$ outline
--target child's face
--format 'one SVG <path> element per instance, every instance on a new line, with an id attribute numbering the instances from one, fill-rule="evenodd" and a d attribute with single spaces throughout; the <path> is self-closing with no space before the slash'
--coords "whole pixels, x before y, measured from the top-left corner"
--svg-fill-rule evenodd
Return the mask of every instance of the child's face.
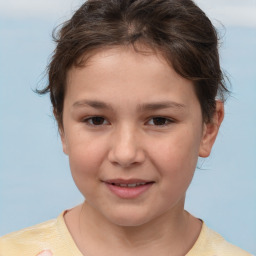
<path id="1" fill-rule="evenodd" d="M 185 194 L 193 176 L 199 154 L 205 157 L 210 151 L 213 142 L 207 139 L 207 125 L 203 123 L 200 105 L 193 88 L 192 82 L 181 77 L 160 57 L 153 54 L 149 55 L 144 55 L 136 53 L 131 49 L 120 48 L 108 50 L 103 50 L 94 55 L 83 68 L 73 68 L 68 72 L 67 89 L 64 104 L 63 124 L 64 130 L 61 134 L 64 152 L 69 156 L 71 171 L 77 186 L 86 199 L 88 204 L 99 216 L 103 216 L 113 223 L 125 226 L 141 225 L 161 216 L 178 213 L 183 209 Z M 133 188 L 133 183 L 144 183 Z M 127 182 L 132 186 L 127 188 Z"/>

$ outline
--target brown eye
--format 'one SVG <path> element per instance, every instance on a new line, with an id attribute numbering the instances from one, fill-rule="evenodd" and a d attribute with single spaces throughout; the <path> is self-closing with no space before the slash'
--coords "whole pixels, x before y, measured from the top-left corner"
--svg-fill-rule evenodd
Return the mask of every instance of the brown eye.
<path id="1" fill-rule="evenodd" d="M 91 117 L 84 120 L 84 122 L 88 123 L 90 125 L 94 126 L 98 126 L 108 124 L 108 122 L 106 121 L 104 117 L 98 116 L 93 116 L 95 117 Z"/>
<path id="2" fill-rule="evenodd" d="M 159 117 L 155 117 L 157 118 L 153 118 L 153 121 L 154 125 L 165 125 L 167 121 L 167 119 L 165 118 Z"/>
<path id="3" fill-rule="evenodd" d="M 151 118 L 148 123 L 149 125 L 160 126 L 164 126 L 169 124 L 173 122 L 171 119 L 169 119 L 162 117 L 153 117 L 155 118 Z"/>

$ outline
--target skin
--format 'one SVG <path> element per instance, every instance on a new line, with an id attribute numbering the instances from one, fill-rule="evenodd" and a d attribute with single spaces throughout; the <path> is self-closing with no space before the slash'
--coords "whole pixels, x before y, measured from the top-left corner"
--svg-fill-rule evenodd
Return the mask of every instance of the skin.
<path id="1" fill-rule="evenodd" d="M 80 251 L 85 255 L 185 255 L 194 244 L 200 232 L 201 222 L 189 214 L 184 209 L 185 194 L 194 174 L 198 157 L 207 157 L 210 153 L 224 115 L 223 104 L 218 101 L 212 123 L 203 123 L 201 109 L 192 82 L 181 77 L 170 67 L 160 55 L 152 54 L 143 55 L 130 48 L 117 47 L 117 48 L 101 50 L 92 56 L 86 66 L 80 68 L 72 67 L 68 73 L 63 115 L 63 127 L 60 131 L 64 152 L 68 155 L 73 178 L 78 188 L 87 200 L 83 204 L 67 212 L 65 216 L 66 223 Z M 106 185 L 108 179 L 139 179 L 153 182 L 149 189 L 134 199 L 123 199 L 112 193 Z"/>

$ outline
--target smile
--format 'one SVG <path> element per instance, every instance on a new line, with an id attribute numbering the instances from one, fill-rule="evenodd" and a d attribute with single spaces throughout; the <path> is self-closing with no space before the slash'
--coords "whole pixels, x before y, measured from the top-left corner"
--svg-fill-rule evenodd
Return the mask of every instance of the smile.
<path id="1" fill-rule="evenodd" d="M 134 199 L 140 196 L 150 189 L 155 182 L 151 181 L 133 180 L 109 180 L 104 182 L 109 190 L 116 196 L 123 199 Z"/>
<path id="2" fill-rule="evenodd" d="M 111 185 L 123 187 L 135 187 L 144 185 L 148 184 L 145 182 L 144 183 L 140 183 L 128 184 L 123 184 L 115 183 L 111 183 Z"/>

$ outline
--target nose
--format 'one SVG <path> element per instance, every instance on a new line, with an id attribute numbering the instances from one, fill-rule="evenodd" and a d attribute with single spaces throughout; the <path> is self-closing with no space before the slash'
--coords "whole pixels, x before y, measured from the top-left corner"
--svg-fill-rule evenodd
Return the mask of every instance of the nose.
<path id="1" fill-rule="evenodd" d="M 143 163 L 145 159 L 145 153 L 139 140 L 139 137 L 135 129 L 126 125 L 125 127 L 125 125 L 121 128 L 116 130 L 113 134 L 111 142 L 111 148 L 108 155 L 109 161 L 114 164 L 126 168 L 134 165 Z"/>

